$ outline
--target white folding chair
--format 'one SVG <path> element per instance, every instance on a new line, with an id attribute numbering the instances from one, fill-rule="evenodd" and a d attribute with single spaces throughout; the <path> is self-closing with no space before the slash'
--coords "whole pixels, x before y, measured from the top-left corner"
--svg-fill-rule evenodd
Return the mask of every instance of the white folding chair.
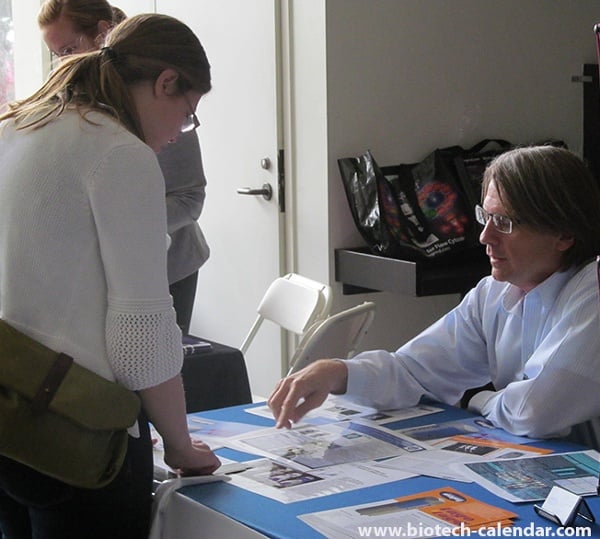
<path id="1" fill-rule="evenodd" d="M 265 319 L 273 322 L 285 329 L 299 335 L 303 335 L 312 325 L 328 316 L 331 306 L 331 287 L 322 283 L 315 281 L 294 273 L 290 273 L 275 280 L 268 288 L 257 309 L 258 315 L 248 334 L 240 347 L 241 352 L 245 353 Z"/>
<path id="2" fill-rule="evenodd" d="M 359 344 L 367 332 L 375 316 L 375 302 L 365 302 L 354 307 L 330 316 L 324 320 L 316 323 L 307 331 L 297 348 L 291 361 L 288 375 L 298 371 L 317 359 L 330 358 L 347 359 L 355 355 Z"/>

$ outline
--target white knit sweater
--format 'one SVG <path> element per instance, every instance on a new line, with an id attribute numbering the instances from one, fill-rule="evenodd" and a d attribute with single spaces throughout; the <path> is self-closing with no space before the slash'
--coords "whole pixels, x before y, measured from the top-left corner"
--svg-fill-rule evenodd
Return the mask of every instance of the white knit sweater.
<path id="1" fill-rule="evenodd" d="M 155 156 L 150 148 L 111 119 L 96 112 L 87 116 L 94 124 L 87 123 L 73 110 L 42 128 L 16 132 L 11 121 L 0 125 L 0 316 L 18 329 L 52 348 L 73 356 L 78 363 L 109 379 L 116 379 L 132 390 L 153 387 L 180 372 L 182 361 L 181 335 L 176 325 L 167 283 L 165 184 Z"/>

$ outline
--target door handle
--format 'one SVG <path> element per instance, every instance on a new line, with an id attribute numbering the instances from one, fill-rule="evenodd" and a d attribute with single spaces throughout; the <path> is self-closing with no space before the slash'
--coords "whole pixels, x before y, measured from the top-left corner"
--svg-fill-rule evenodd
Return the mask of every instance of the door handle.
<path id="1" fill-rule="evenodd" d="M 260 189 L 255 189 L 248 187 L 238 188 L 236 193 L 243 195 L 262 196 L 266 200 L 271 200 L 273 192 L 271 185 L 265 182 Z"/>

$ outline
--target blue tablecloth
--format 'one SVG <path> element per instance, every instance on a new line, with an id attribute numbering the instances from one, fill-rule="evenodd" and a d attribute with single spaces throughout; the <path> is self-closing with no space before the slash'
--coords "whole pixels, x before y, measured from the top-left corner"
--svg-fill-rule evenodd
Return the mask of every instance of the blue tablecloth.
<path id="1" fill-rule="evenodd" d="M 404 480 L 303 501 L 285 504 L 223 482 L 185 487 L 179 491 L 191 499 L 224 514 L 269 537 L 281 539 L 301 539 L 322 538 L 322 535 L 296 517 L 301 514 L 390 499 L 446 486 L 451 486 L 464 493 L 483 501 L 519 514 L 513 528 L 521 528 L 522 536 L 533 536 L 529 531 L 540 533 L 543 527 L 549 532 L 557 532 L 557 526 L 535 514 L 532 503 L 514 504 L 497 497 L 476 483 L 455 482 L 422 476 Z M 229 408 L 204 412 L 200 416 L 216 420 L 242 422 L 272 427 L 273 421 L 243 411 L 249 406 L 237 406 Z M 435 417 L 435 422 L 456 420 L 473 416 L 462 409 L 444 406 L 445 411 Z M 581 449 L 565 442 L 551 440 L 535 446 L 543 446 L 559 451 Z M 400 422 L 403 428 L 432 423 L 431 415 Z M 247 460 L 255 457 L 234 451 L 224 449 L 220 451 L 223 456 L 237 460 Z M 595 496 L 585 498 L 593 513 L 600 515 L 600 497 Z M 600 525 L 594 524 L 589 526 L 592 537 L 600 537 Z M 512 536 L 517 536 L 515 529 Z"/>

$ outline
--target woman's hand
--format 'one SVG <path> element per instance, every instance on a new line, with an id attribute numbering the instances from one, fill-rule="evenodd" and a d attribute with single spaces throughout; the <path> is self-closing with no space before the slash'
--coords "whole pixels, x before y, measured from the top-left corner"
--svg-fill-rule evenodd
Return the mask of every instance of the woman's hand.
<path id="1" fill-rule="evenodd" d="M 203 442 L 195 440 L 190 440 L 189 447 L 182 449 L 175 449 L 165 446 L 164 455 L 164 460 L 166 464 L 175 470 L 178 474 L 186 476 L 193 475 L 208 475 L 213 473 L 221 464 L 219 459 L 208 446 Z"/>
<path id="2" fill-rule="evenodd" d="M 178 375 L 156 386 L 144 389 L 139 392 L 146 413 L 163 440 L 165 463 L 182 475 L 207 475 L 213 473 L 221 464 L 218 458 L 205 443 L 191 440 L 188 429 L 183 388 L 181 377 Z"/>

